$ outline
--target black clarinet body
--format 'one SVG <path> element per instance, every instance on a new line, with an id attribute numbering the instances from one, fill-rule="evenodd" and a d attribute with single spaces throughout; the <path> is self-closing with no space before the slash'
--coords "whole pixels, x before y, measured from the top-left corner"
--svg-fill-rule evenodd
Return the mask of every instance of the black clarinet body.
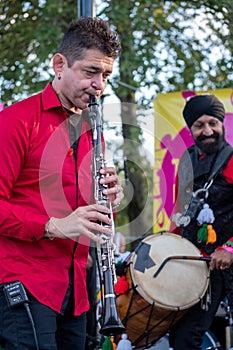
<path id="1" fill-rule="evenodd" d="M 125 328 L 122 324 L 118 314 L 116 303 L 116 296 L 114 290 L 114 285 L 116 282 L 116 278 L 114 256 L 114 246 L 113 242 L 114 228 L 113 216 L 112 209 L 110 204 L 111 217 L 112 221 L 112 229 L 113 233 L 111 237 L 107 237 L 101 231 L 100 234 L 105 241 L 101 246 L 101 257 L 103 281 L 103 296 L 104 300 L 103 311 L 103 324 L 99 332 L 105 336 L 122 334 L 125 330 Z M 107 196 L 102 193 L 106 186 L 100 183 L 100 180 L 103 175 L 99 171 L 105 166 L 105 162 L 102 148 L 101 127 L 101 120 L 97 101 L 94 96 L 90 96 L 90 101 L 89 105 L 90 111 L 90 117 L 92 125 L 93 143 L 93 167 L 94 199 L 96 203 L 104 206 L 108 206 Z M 106 224 L 102 223 L 100 224 L 106 227 Z"/>

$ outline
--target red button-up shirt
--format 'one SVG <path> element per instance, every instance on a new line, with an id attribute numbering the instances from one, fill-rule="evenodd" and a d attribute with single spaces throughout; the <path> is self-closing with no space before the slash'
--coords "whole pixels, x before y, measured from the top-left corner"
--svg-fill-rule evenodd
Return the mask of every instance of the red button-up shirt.
<path id="1" fill-rule="evenodd" d="M 86 289 L 86 260 L 88 252 L 89 240 L 81 235 L 75 251 L 75 241 L 67 239 L 44 239 L 44 227 L 49 217 L 64 217 L 70 213 L 76 208 L 90 203 L 91 197 L 91 161 L 92 139 L 90 127 L 84 119 L 78 146 L 76 164 L 70 148 L 69 130 L 67 115 L 50 83 L 44 91 L 25 100 L 17 103 L 3 110 L 0 114 L 0 279 L 1 283 L 20 280 L 33 295 L 42 303 L 50 307 L 55 311 L 60 312 L 69 282 L 68 272 L 73 260 L 74 266 L 74 282 L 75 314 L 78 315 L 88 310 L 89 306 Z"/>

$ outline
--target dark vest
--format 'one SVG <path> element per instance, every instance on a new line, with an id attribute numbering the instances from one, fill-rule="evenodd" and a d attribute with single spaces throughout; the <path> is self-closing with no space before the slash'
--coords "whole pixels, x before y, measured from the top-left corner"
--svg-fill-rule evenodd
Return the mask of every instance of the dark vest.
<path id="1" fill-rule="evenodd" d="M 197 242 L 197 232 L 200 227 L 195 219 L 192 220 L 188 226 L 182 229 L 182 235 L 208 254 L 210 254 L 219 246 L 226 242 L 231 237 L 233 237 L 233 185 L 228 183 L 224 178 L 222 174 L 222 170 L 228 162 L 230 157 L 233 153 L 233 147 L 232 152 L 226 159 L 208 191 L 208 196 L 205 202 L 208 203 L 214 214 L 215 218 L 213 225 L 217 235 L 217 241 L 213 244 L 208 244 Z M 202 188 L 206 182 L 213 169 L 218 154 L 208 155 L 201 159 L 199 159 L 197 150 L 195 146 L 191 146 L 185 153 L 181 160 L 179 167 L 179 194 L 185 194 L 181 196 L 180 200 L 182 211 L 186 210 L 190 200 L 192 192 Z M 223 148 L 227 145 L 226 143 Z"/>

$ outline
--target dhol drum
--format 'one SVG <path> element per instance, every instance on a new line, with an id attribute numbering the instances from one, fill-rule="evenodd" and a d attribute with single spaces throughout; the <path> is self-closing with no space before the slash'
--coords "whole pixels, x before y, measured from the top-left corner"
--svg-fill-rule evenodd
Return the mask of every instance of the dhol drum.
<path id="1" fill-rule="evenodd" d="M 211 331 L 207 331 L 203 337 L 201 349 L 204 350 L 218 350 L 223 349 L 214 334 Z M 172 348 L 169 348 L 169 342 L 167 334 L 166 336 L 162 337 L 155 345 L 148 349 L 153 350 L 172 350 Z"/>
<path id="2" fill-rule="evenodd" d="M 168 331 L 185 313 L 188 309 L 202 299 L 207 289 L 209 280 L 209 270 L 205 261 L 203 261 L 199 250 L 190 242 L 186 239 L 174 234 L 167 232 L 154 234 L 149 235 L 142 240 L 131 254 L 127 261 L 126 274 L 126 279 L 129 285 L 129 289 L 123 294 L 117 295 L 116 302 L 120 318 L 126 329 L 128 337 L 135 349 L 146 349 L 154 344 L 159 339 L 163 337 Z"/>

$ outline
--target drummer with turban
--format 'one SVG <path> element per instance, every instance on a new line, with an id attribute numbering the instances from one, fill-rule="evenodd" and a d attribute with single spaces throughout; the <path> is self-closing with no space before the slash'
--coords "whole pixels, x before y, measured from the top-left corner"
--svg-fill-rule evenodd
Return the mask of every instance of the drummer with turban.
<path id="1" fill-rule="evenodd" d="M 170 333 L 170 345 L 176 350 L 194 350 L 201 349 L 202 339 L 204 335 L 210 328 L 221 301 L 227 297 L 230 308 L 233 309 L 233 189 L 233 149 L 226 140 L 224 125 L 225 109 L 223 104 L 214 94 L 206 94 L 193 96 L 187 100 L 183 110 L 183 116 L 193 138 L 194 144 L 185 151 L 180 161 L 178 169 L 178 188 L 177 193 L 180 213 L 175 213 L 174 220 L 181 233 L 181 235 L 190 241 L 200 250 L 200 254 L 205 257 L 210 269 L 210 276 L 209 287 L 204 299 L 190 308 L 185 315 L 175 324 Z M 194 280 L 193 284 L 198 284 L 199 280 Z M 173 288 L 183 288 L 178 285 Z"/>

